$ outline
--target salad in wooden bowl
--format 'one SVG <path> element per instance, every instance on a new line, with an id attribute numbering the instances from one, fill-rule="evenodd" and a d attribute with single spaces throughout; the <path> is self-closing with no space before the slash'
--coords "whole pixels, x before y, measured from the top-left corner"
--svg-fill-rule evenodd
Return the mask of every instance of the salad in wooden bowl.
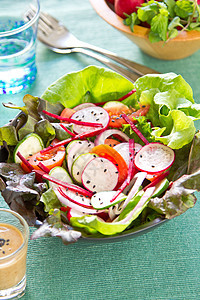
<path id="1" fill-rule="evenodd" d="M 118 30 L 132 41 L 145 53 L 156 58 L 166 60 L 175 60 L 184 58 L 191 55 L 200 49 L 200 10 L 198 1 L 180 0 L 177 1 L 171 0 L 158 1 L 154 0 L 149 1 L 141 0 L 117 0 L 113 1 L 109 0 L 90 0 L 91 4 L 99 16 L 109 24 Z M 113 6 L 110 2 L 113 2 Z"/>
<path id="2" fill-rule="evenodd" d="M 145 231 L 179 215 L 195 205 L 196 199 L 194 192 L 199 191 L 200 184 L 200 135 L 193 122 L 200 118 L 200 105 L 194 102 L 192 89 L 182 77 L 173 73 L 145 75 L 137 80 L 134 84 L 111 70 L 94 66 L 90 66 L 80 71 L 67 74 L 48 87 L 41 97 L 26 95 L 23 100 L 24 106 L 18 107 L 11 103 L 3 104 L 9 108 L 21 110 L 14 120 L 0 128 L 1 135 L 0 164 L 1 194 L 11 208 L 24 216 L 30 226 L 38 226 L 32 236 L 32 240 L 41 236 L 60 236 L 65 243 L 75 242 L 80 237 L 98 240 L 131 236 Z"/>

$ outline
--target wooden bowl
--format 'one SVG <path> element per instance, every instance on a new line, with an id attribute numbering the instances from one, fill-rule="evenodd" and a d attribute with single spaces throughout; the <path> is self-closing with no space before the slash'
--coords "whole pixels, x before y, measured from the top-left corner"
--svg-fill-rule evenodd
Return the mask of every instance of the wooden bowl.
<path id="1" fill-rule="evenodd" d="M 161 41 L 160 42 L 152 43 L 148 40 L 149 29 L 141 26 L 135 25 L 134 28 L 134 32 L 131 31 L 129 27 L 123 24 L 123 19 L 116 14 L 106 0 L 90 0 L 91 5 L 99 16 L 112 26 L 120 31 L 127 37 L 132 41 L 145 53 L 151 56 L 159 59 L 168 60 L 174 60 L 181 59 L 187 57 L 191 55 L 200 49 L 200 32 L 196 31 L 187 31 L 180 32 L 177 37 L 165 43 Z"/>

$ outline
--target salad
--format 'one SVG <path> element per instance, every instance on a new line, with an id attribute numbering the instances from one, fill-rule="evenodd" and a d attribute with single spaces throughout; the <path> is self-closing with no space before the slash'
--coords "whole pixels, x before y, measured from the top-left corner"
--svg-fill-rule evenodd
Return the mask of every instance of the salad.
<path id="1" fill-rule="evenodd" d="M 137 25 L 151 29 L 150 30 L 149 35 L 149 39 L 152 43 L 162 41 L 166 42 L 176 37 L 180 32 L 185 31 L 194 31 L 192 30 L 200 31 L 200 4 L 199 0 L 166 0 L 158 1 L 152 0 L 148 1 L 142 0 L 116 0 L 112 1 L 108 0 L 108 2 L 113 2 L 114 6 L 114 10 L 117 15 L 124 19 L 123 22 L 126 26 L 127 24 L 134 33 L 134 26 Z"/>
<path id="2" fill-rule="evenodd" d="M 79 237 L 107 237 L 126 234 L 126 232 L 157 219 L 161 220 L 174 218 L 194 206 L 196 201 L 195 192 L 199 191 L 200 167 L 199 152 L 200 134 L 195 128 L 194 121 L 200 119 L 200 105 L 194 102 L 192 89 L 182 77 L 173 73 L 145 75 L 137 80 L 134 84 L 115 72 L 94 66 L 90 66 L 80 71 L 67 74 L 48 87 L 41 97 L 26 95 L 23 100 L 25 106 L 19 107 L 11 103 L 3 104 L 7 107 L 20 110 L 19 114 L 9 123 L 0 128 L 1 157 L 0 170 L 1 194 L 10 207 L 24 216 L 30 226 L 39 226 L 32 235 L 32 239 L 44 236 L 60 236 L 64 243 L 76 242 Z"/>

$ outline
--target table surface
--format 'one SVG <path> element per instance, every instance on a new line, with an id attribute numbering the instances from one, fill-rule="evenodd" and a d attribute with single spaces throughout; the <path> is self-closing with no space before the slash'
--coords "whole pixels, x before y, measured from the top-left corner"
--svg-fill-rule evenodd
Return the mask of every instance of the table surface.
<path id="1" fill-rule="evenodd" d="M 198 200 L 195 206 L 184 214 L 156 228 L 152 231 L 137 237 L 124 240 L 116 240 L 112 243 L 104 242 L 79 240 L 77 243 L 65 246 L 59 238 L 42 238 L 29 242 L 27 265 L 27 289 L 23 300 L 87 299 L 134 299 L 138 300 L 173 299 L 200 299 L 200 219 L 199 215 L 200 203 Z M 200 103 L 200 50 L 188 58 L 177 61 L 163 61 L 152 58 L 141 52 L 140 49 L 115 29 L 105 22 L 95 13 L 88 0 L 57 0 L 41 1 L 41 9 L 50 13 L 59 19 L 78 37 L 85 41 L 107 49 L 128 58 L 155 69 L 162 73 L 173 72 L 182 75 L 193 88 L 195 101 Z M 30 89 L 13 96 L 0 96 L 1 102 L 11 102 L 21 105 L 23 96 L 27 93 L 37 96 L 41 95 L 47 86 L 66 73 L 79 70 L 89 65 L 102 65 L 91 58 L 78 54 L 63 55 L 54 53 L 38 42 L 37 49 L 37 62 L 38 72 L 36 81 Z M 6 123 L 16 115 L 16 111 L 7 109 L 0 105 L 0 126 Z M 0 207 L 7 207 L 1 196 L 0 201 Z M 35 228 L 30 228 L 32 233 Z"/>

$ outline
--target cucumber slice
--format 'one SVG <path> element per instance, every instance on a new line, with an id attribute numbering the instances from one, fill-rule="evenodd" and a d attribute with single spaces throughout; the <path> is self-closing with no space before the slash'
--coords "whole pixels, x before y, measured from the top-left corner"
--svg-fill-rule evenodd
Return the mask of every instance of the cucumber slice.
<path id="1" fill-rule="evenodd" d="M 75 140 L 71 141 L 67 146 L 66 149 L 66 153 L 67 155 L 69 151 L 76 143 L 80 143 L 78 142 L 82 140 Z"/>
<path id="2" fill-rule="evenodd" d="M 158 197 L 160 195 L 168 188 L 169 184 L 169 180 L 166 178 L 164 178 L 164 179 L 160 181 L 156 186 L 155 184 L 155 189 L 153 194 L 152 197 L 152 198 L 154 197 Z"/>
<path id="3" fill-rule="evenodd" d="M 82 173 L 86 165 L 94 158 L 98 156 L 97 154 L 89 153 L 85 153 L 80 155 L 75 159 L 75 160 L 72 165 L 71 172 L 71 174 L 73 178 L 77 183 L 82 184 L 82 180 L 81 179 Z"/>
<path id="4" fill-rule="evenodd" d="M 39 135 L 35 134 L 36 133 L 31 133 L 24 137 L 17 145 L 14 150 L 14 156 L 13 158 L 15 163 L 21 163 L 21 161 L 17 155 L 18 151 L 19 152 L 21 153 L 23 157 L 27 158 L 27 157 L 32 155 L 40 151 L 44 148 L 44 145 L 42 140 Z"/>
<path id="5" fill-rule="evenodd" d="M 82 154 L 87 153 L 94 147 L 94 143 L 86 140 L 80 141 L 79 139 L 78 143 L 74 143 L 68 151 L 67 160 L 67 165 L 69 173 L 71 174 L 72 170 L 72 165 L 75 160 L 78 156 Z"/>
<path id="6" fill-rule="evenodd" d="M 70 183 L 74 183 L 73 182 L 69 174 L 68 173 L 63 167 L 57 166 L 50 170 L 49 175 L 54 178 L 55 178 L 64 182 Z M 48 182 L 49 189 L 50 188 L 56 189 L 58 186 L 57 184 L 49 181 Z"/>
<path id="7" fill-rule="evenodd" d="M 104 110 L 105 109 L 107 109 L 115 107 L 117 109 L 118 107 L 119 111 L 122 111 L 125 107 L 125 109 L 129 109 L 127 108 L 129 107 L 121 102 L 117 101 L 110 101 L 106 103 L 103 105 Z"/>

